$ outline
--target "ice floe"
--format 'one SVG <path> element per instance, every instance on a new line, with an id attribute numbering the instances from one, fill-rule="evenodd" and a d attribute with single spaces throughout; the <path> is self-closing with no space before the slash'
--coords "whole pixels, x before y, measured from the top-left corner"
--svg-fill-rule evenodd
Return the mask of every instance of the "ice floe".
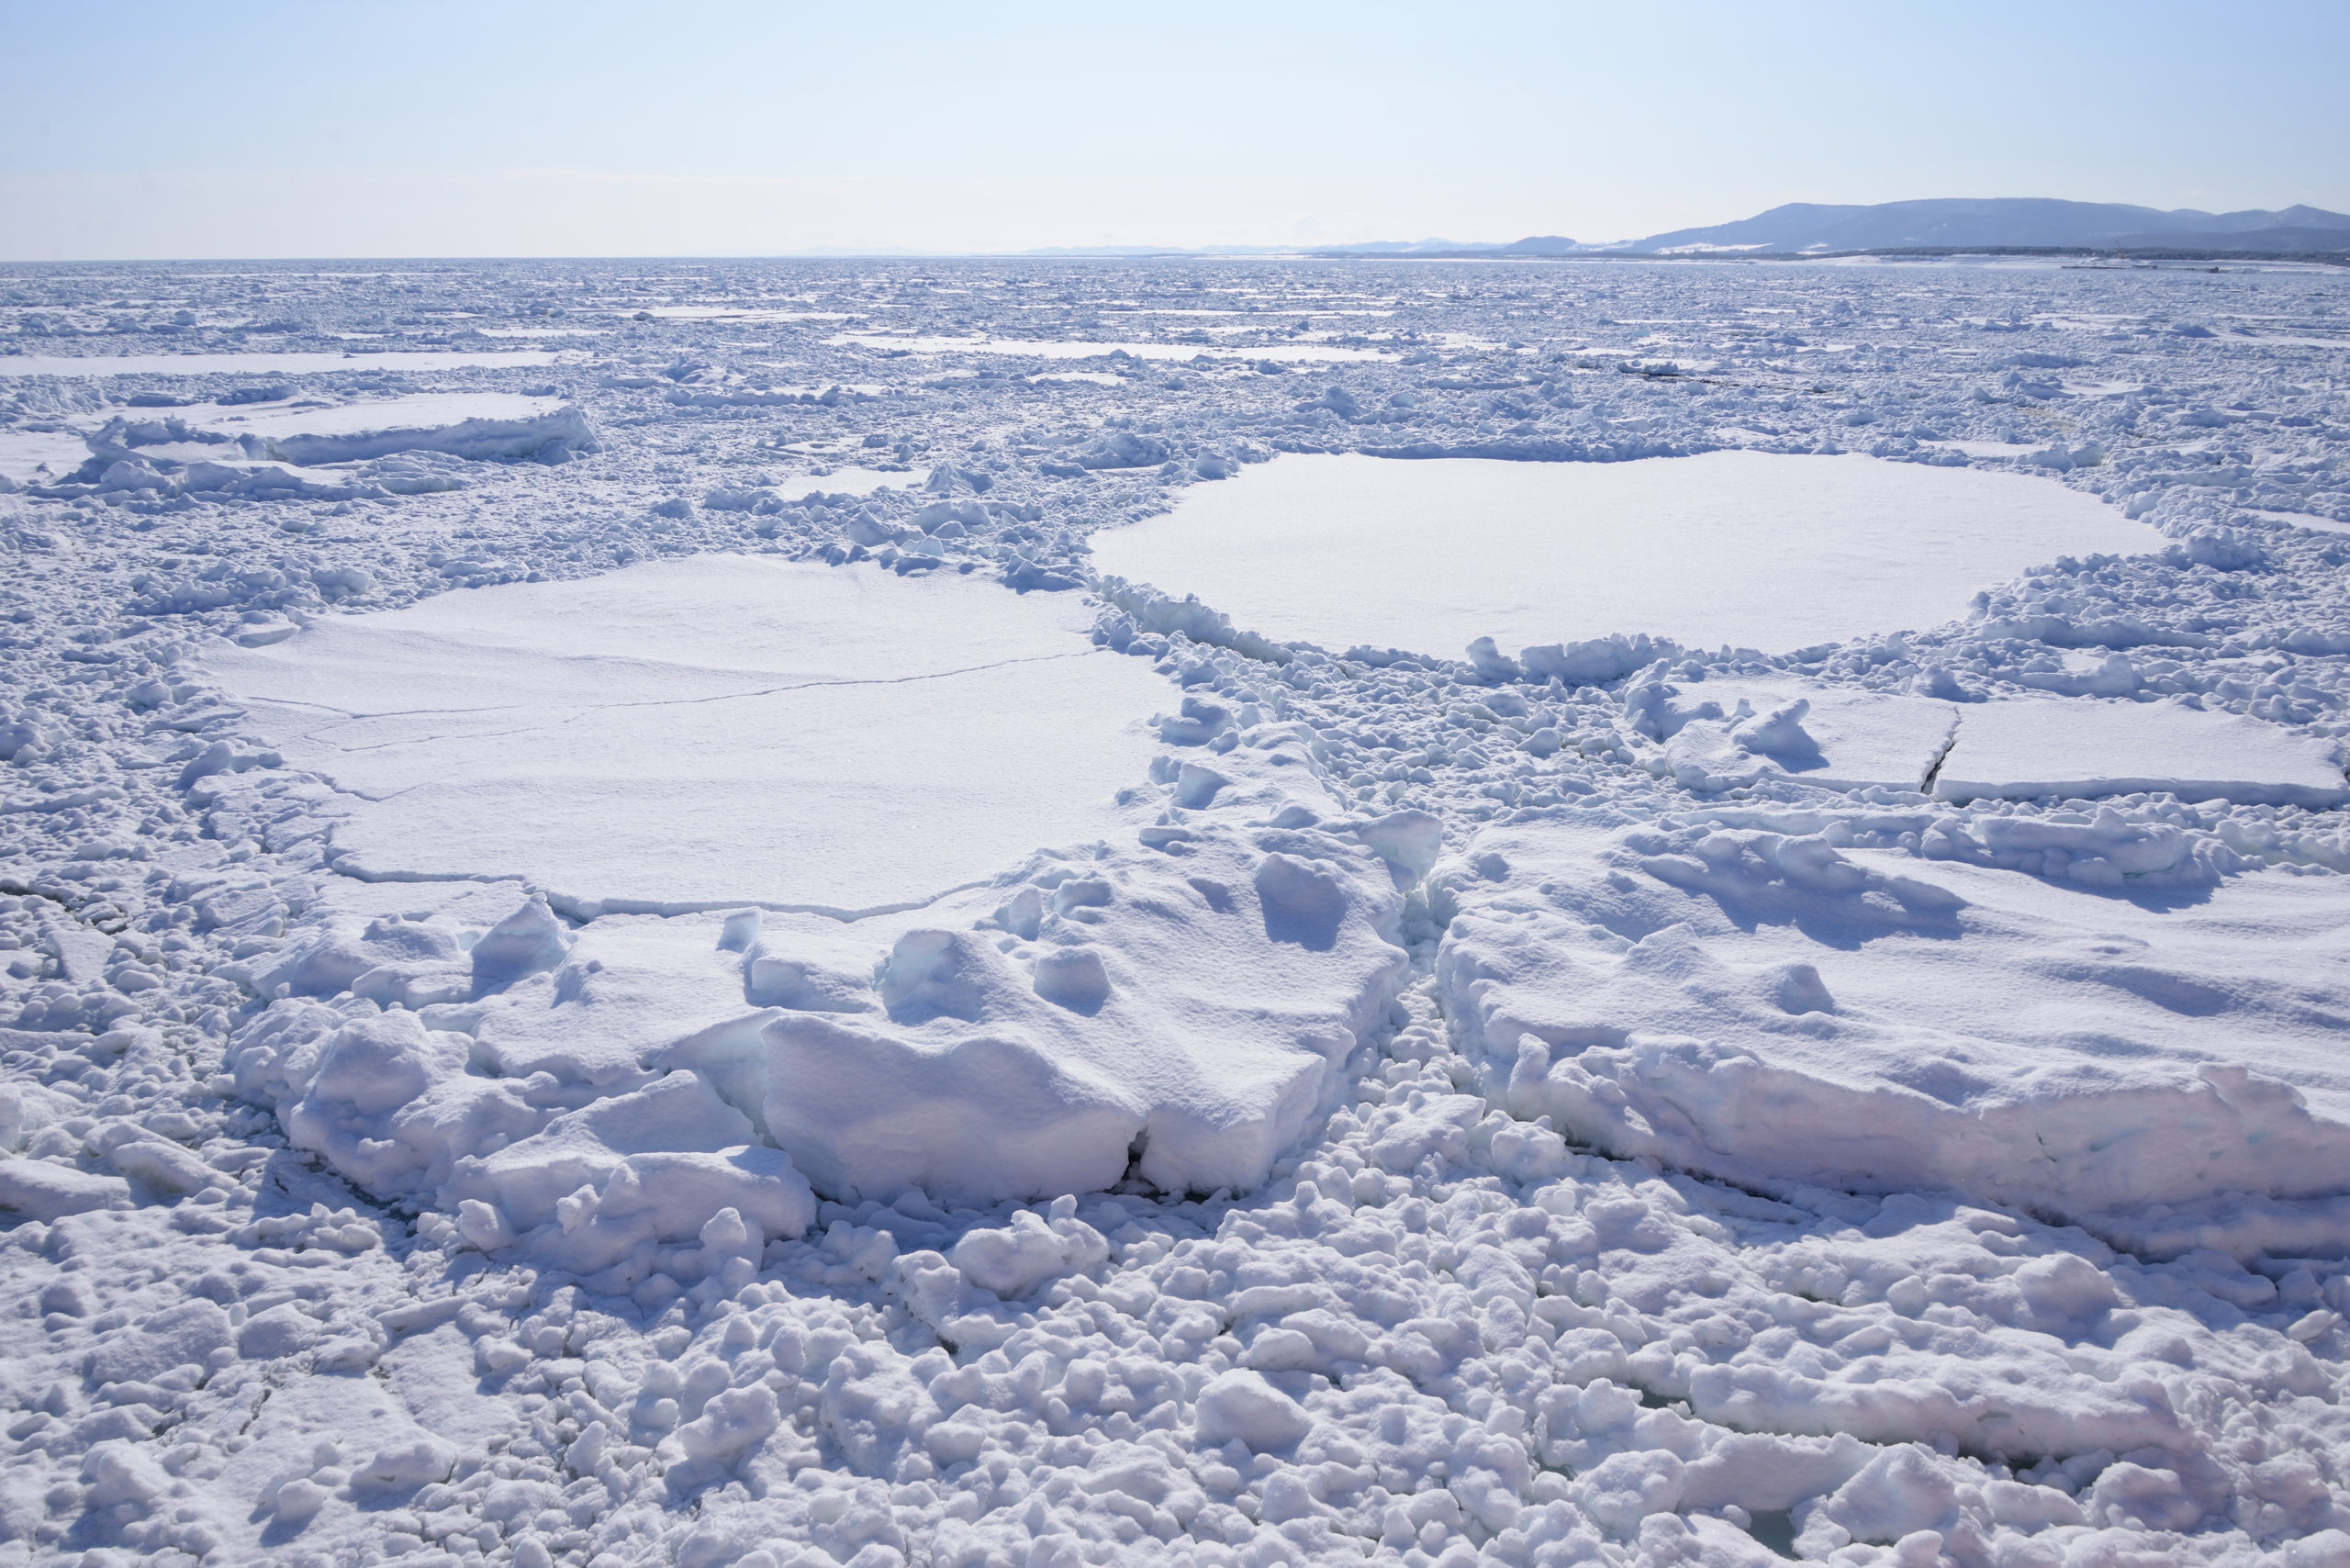
<path id="1" fill-rule="evenodd" d="M 1983 798 L 2078 798 L 2160 791 L 2186 800 L 2329 807 L 2349 801 L 2339 745 L 2313 739 L 2262 721 L 2162 701 L 2015 700 L 1968 706 L 1931 786 L 1937 797 L 1960 802 Z"/>
<path id="2" fill-rule="evenodd" d="M 117 375 L 310 375 L 357 370 L 420 371 L 474 368 L 490 370 L 543 366 L 556 362 L 557 354 L 544 350 L 513 350 L 474 353 L 407 350 L 364 353 L 253 352 L 52 355 L 30 354 L 0 355 L 0 376 L 101 377 Z"/>
<path id="3" fill-rule="evenodd" d="M 1853 845 L 1866 816 L 1802 834 L 1705 819 L 1617 831 L 1567 821 L 1485 829 L 1434 876 L 1437 901 L 1452 910 L 1439 968 L 1449 1015 L 1487 1070 L 1492 1098 L 1623 1155 L 1648 1154 L 1744 1182 L 1953 1189 L 2076 1215 L 2237 1192 L 2296 1197 L 2333 1192 L 2350 1140 L 2350 1081 L 2340 1054 L 2350 917 L 2328 879 L 2244 881 L 2188 894 L 2126 890 L 2124 879 L 2177 862 L 2179 835 L 2078 811 L 1985 823 L 1981 845 L 2012 868 L 1893 857 Z"/>
<path id="4" fill-rule="evenodd" d="M 2044 480 L 1869 459 L 1720 452 L 1603 463 L 1455 457 L 1398 462 L 1359 454 L 1287 456 L 1188 494 L 1171 511 L 1095 537 L 1099 569 L 1204 601 L 1246 629 L 1337 651 L 1358 645 L 1454 656 L 1475 638 L 1489 637 L 1504 652 L 1639 633 L 1704 648 L 1724 645 L 1782 653 L 1857 633 L 1927 627 L 1960 616 L 1981 585 L 2059 555 L 2155 550 L 2161 536 L 2089 498 Z"/>
<path id="5" fill-rule="evenodd" d="M 707 555 L 634 567 L 593 580 L 489 588 L 376 616 L 324 618 L 288 642 L 216 655 L 211 664 L 285 755 L 330 778 L 352 799 L 335 835 L 349 873 L 375 877 L 527 876 L 573 913 L 761 905 L 853 912 L 916 904 L 999 873 L 1040 846 L 1089 841 L 1115 823 L 1115 794 L 1141 781 L 1155 743 L 1144 722 L 1170 697 L 1149 669 L 1087 644 L 1091 613 L 1069 597 L 1011 594 L 999 584 L 950 576 L 902 581 L 875 568 Z"/>

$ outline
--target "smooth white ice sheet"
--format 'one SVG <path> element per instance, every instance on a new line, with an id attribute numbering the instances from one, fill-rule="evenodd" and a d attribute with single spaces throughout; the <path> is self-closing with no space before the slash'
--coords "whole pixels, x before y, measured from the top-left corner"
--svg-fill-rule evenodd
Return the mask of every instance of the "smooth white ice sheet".
<path id="1" fill-rule="evenodd" d="M 2189 801 L 2226 800 L 2244 803 L 2328 807 L 2350 798 L 2334 745 L 2258 720 L 2162 702 L 2111 701 L 2075 698 L 2019 700 L 1965 706 L 1952 746 L 1934 781 L 1936 796 L 1961 802 L 1982 798 L 2094 797 L 2143 791 L 2168 791 Z"/>
<path id="2" fill-rule="evenodd" d="M 970 578 L 897 579 L 874 567 L 834 568 L 755 557 L 712 556 L 633 567 L 593 579 L 449 593 L 400 611 L 325 620 L 274 647 L 219 652 L 211 664 L 294 765 L 319 771 L 354 797 L 336 838 L 348 868 L 377 875 L 523 875 L 571 907 L 674 909 L 752 903 L 853 911 L 913 903 L 1005 869 L 1038 847 L 1096 836 L 1118 790 L 1143 782 L 1153 745 L 1140 722 L 1171 694 L 1146 665 L 1088 646 L 1089 610 L 1076 596 L 1021 595 Z"/>
<path id="3" fill-rule="evenodd" d="M 1357 455 L 1285 455 L 1224 484 L 1193 487 L 1173 511 L 1093 537 L 1100 570 L 1198 598 L 1249 631 L 1338 650 L 1360 644 L 1455 656 L 1474 638 L 1491 635 L 1503 649 L 1643 632 L 1692 646 L 1734 645 L 1778 653 L 1866 633 L 1935 625 L 1963 612 L 1974 592 L 2059 555 L 2154 551 L 2161 535 L 2052 480 L 1871 459 L 1722 452 L 1617 463 L 1524 463 L 1481 459 L 1390 460 Z"/>
<path id="4" fill-rule="evenodd" d="M 77 469 L 89 456 L 89 450 L 82 433 L 72 429 L 48 431 L 9 431 L 0 434 L 0 476 L 19 483 L 56 479 Z"/>

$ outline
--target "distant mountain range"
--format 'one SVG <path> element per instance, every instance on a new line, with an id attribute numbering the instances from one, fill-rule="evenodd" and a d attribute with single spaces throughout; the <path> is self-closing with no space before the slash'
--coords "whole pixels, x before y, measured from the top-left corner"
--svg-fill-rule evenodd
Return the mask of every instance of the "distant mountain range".
<path id="1" fill-rule="evenodd" d="M 1610 243 L 1583 243 L 1557 236 L 1531 237 L 1508 243 L 1458 243 L 1438 240 L 1316 248 L 1315 255 L 1453 257 L 1533 255 L 1661 255 L 1723 253 L 1755 255 L 1986 249 L 2066 249 L 2339 254 L 2350 252 L 2350 216 L 2303 206 L 2220 214 L 2041 198 L 1950 198 L 1853 206 L 1790 203 L 1742 220 Z"/>

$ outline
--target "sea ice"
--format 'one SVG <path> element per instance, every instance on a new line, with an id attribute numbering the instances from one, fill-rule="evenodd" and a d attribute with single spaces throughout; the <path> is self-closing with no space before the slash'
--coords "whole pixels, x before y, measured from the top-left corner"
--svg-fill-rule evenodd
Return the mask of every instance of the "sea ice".
<path id="1" fill-rule="evenodd" d="M 469 459 L 511 460 L 594 448 L 594 439 L 578 409 L 560 398 L 491 392 L 416 394 L 324 406 L 274 407 L 266 404 L 207 411 L 193 424 L 200 438 L 223 437 L 240 442 L 251 454 L 300 465 L 364 461 L 399 452 L 432 451 Z"/>
<path id="2" fill-rule="evenodd" d="M 1451 656 L 1476 638 L 1491 637 L 1504 651 L 1640 633 L 1690 646 L 1730 645 L 1782 653 L 1860 633 L 1924 627 L 1959 616 L 1980 587 L 2059 555 L 2155 550 L 2161 536 L 2088 497 L 2046 480 L 1861 457 L 1718 452 L 1609 463 L 1288 455 L 1244 472 L 1233 482 L 1192 489 L 1170 512 L 1095 535 L 1092 556 L 1099 570 L 1200 599 L 1246 630 L 1337 650 L 1361 645 Z"/>
<path id="3" fill-rule="evenodd" d="M 2186 800 L 2327 807 L 2349 801 L 2338 743 L 2316 740 L 2262 721 L 2161 702 L 2025 698 L 1968 706 L 1932 786 L 1937 798 L 1962 802 L 1983 798 L 2095 797 L 2162 790 Z"/>
<path id="4" fill-rule="evenodd" d="M 2234 1192 L 2295 1197 L 2335 1191 L 2350 1141 L 2350 1069 L 2341 1058 L 2341 1020 L 2350 1009 L 2350 913 L 2330 879 L 2257 874 L 2194 893 L 2122 889 L 2123 877 L 2162 869 L 2184 852 L 2177 831 L 2132 825 L 2109 812 L 1985 820 L 1975 864 L 1855 848 L 1851 819 L 1807 833 L 1774 831 L 1730 811 L 1627 830 L 1560 821 L 1484 829 L 1432 878 L 1434 901 L 1450 916 L 1438 969 L 1448 1011 L 1488 1070 L 1493 1100 L 1622 1155 L 1647 1154 L 1738 1181 L 1967 1192 L 2077 1216 Z"/>
<path id="5" fill-rule="evenodd" d="M 369 876 L 526 876 L 574 912 L 768 905 L 851 912 L 918 903 L 1004 870 L 1039 846 L 1085 841 L 1113 824 L 1112 796 L 1140 779 L 1153 745 L 1142 722 L 1169 694 L 1148 668 L 1086 644 L 1091 612 L 1071 595 L 1013 595 L 996 584 L 951 576 L 901 580 L 869 566 L 839 568 L 759 557 L 708 556 L 633 567 L 589 581 L 509 585 L 438 598 L 397 612 L 322 619 L 288 642 L 214 655 L 212 665 L 287 758 L 333 779 L 351 798 L 335 837 L 348 871 Z"/>
<path id="6" fill-rule="evenodd" d="M 2350 733 L 2344 466 L 2339 277 L 2326 271 L 1892 264 L 1193 260 L 444 263 L 360 276 L 298 264 L 14 268 L 0 366 L 0 1276 L 18 1311 L 1 1365 L 0 1561 L 626 1563 L 1322 1563 L 2169 1562 L 2291 1568 L 2350 1559 L 2350 1182 L 2344 1179 L 2350 834 L 2316 767 Z M 1088 574 L 1133 537 L 1322 469 L 1454 496 L 1508 454 L 1498 485 L 1620 484 L 1769 501 L 1789 474 L 1832 504 L 1704 515 L 1651 543 L 1523 504 L 1426 546 L 1378 505 L 1330 521 L 1290 600 L 1344 590 L 1315 642 L 1414 644 L 1357 659 L 1253 637 L 1240 599 L 1188 601 Z M 213 418 L 366 417 L 455 389 L 574 406 L 596 435 L 563 469 L 419 452 L 305 469 L 185 435 Z M 609 329 L 559 355 L 345 354 L 576 328 Z M 1795 626 L 1769 653 L 1707 652 L 1728 612 Z M 1470 622 L 1426 640 L 1362 584 Z M 1937 798 L 1964 779 L 2061 794 Z M 125 343 L 188 353 L 45 362 Z"/>

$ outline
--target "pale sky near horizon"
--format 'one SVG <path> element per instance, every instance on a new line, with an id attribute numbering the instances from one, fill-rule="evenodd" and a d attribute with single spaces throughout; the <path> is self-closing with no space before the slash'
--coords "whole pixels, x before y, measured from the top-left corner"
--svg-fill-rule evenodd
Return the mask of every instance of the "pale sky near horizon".
<path id="1" fill-rule="evenodd" d="M 760 253 L 829 249 L 970 252 L 1112 244 L 1313 244 L 1438 236 L 1474 242 L 1550 233 L 1599 241 L 1739 218 L 1786 201 L 1866 202 L 1946 196 L 2039 196 L 2217 210 L 2306 205 L 2350 210 L 2350 3 L 1973 2 L 1969 4 L 1317 5 L 843 5 L 407 0 L 0 0 L 0 260 Z"/>

